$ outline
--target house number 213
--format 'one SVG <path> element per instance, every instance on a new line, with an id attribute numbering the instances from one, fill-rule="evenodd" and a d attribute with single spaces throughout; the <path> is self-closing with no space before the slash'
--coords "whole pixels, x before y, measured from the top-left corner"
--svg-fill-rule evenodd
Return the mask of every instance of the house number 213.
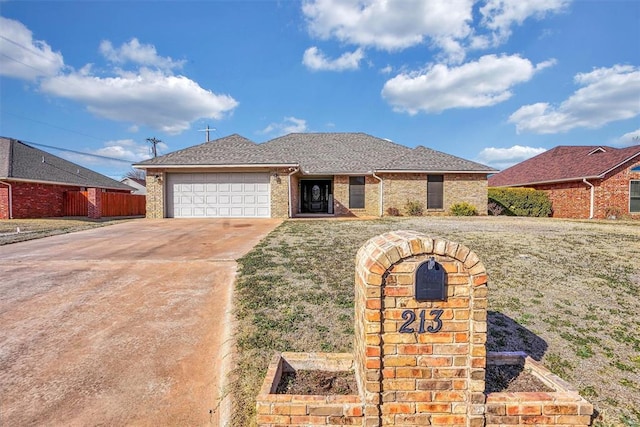
<path id="1" fill-rule="evenodd" d="M 441 318 L 440 318 L 445 310 L 439 309 L 434 309 L 429 312 L 430 316 L 434 316 L 432 320 L 433 323 L 425 328 L 426 316 L 426 310 L 422 309 L 419 313 L 419 322 L 418 333 L 426 333 L 424 332 L 435 333 L 440 331 L 443 325 Z M 399 330 L 400 333 L 413 333 L 416 331 L 411 326 L 416 319 L 416 313 L 412 310 L 406 310 L 402 312 L 402 317 L 405 321 L 402 325 Z"/>

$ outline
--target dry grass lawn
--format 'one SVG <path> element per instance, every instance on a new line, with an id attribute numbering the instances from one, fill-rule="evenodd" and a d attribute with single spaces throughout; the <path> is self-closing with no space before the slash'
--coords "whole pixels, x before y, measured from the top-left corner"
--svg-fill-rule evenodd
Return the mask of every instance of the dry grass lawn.
<path id="1" fill-rule="evenodd" d="M 578 388 L 581 394 L 594 404 L 599 414 L 596 425 L 607 426 L 621 425 L 636 426 L 640 424 L 640 226 L 637 222 L 574 221 L 505 217 L 429 218 L 394 218 L 366 221 L 293 220 L 284 223 L 241 260 L 236 295 L 238 367 L 235 372 L 231 391 L 234 395 L 233 426 L 244 427 L 253 425 L 255 397 L 263 379 L 269 359 L 277 351 L 348 352 L 352 350 L 353 324 L 354 259 L 357 249 L 371 237 L 391 230 L 408 229 L 461 243 L 476 251 L 489 272 L 489 350 L 524 350 Z"/>
<path id="2" fill-rule="evenodd" d="M 0 220 L 0 245 L 8 244 L 50 236 L 58 234 L 62 234 L 81 230 L 103 226 L 126 220 L 127 219 L 109 220 L 90 220 L 86 218 L 56 218 L 54 219 L 22 219 Z"/>

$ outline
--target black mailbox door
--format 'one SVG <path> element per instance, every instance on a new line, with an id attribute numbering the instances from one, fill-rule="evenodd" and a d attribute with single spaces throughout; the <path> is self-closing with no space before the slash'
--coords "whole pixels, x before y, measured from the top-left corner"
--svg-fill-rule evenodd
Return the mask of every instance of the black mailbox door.
<path id="1" fill-rule="evenodd" d="M 430 260 L 423 263 L 417 269 L 415 280 L 415 299 L 421 301 L 446 300 L 446 273 L 443 267 L 432 258 Z"/>

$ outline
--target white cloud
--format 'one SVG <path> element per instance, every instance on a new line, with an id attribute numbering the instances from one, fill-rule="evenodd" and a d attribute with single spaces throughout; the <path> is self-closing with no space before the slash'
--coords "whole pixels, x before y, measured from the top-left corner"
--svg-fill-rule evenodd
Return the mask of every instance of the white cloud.
<path id="1" fill-rule="evenodd" d="M 479 2 L 475 0 L 407 0 L 399 1 L 377 0 L 308 0 L 303 3 L 302 10 L 307 19 L 308 30 L 311 35 L 323 40 L 335 39 L 340 42 L 366 48 L 373 48 L 392 52 L 423 44 L 427 44 L 441 52 L 443 59 L 450 63 L 462 63 L 468 49 L 484 49 L 505 42 L 511 34 L 511 26 L 520 24 L 530 17 L 542 18 L 549 13 L 556 13 L 565 9 L 571 0 L 486 0 L 484 6 L 480 7 L 478 19 L 474 23 L 474 5 Z"/>
<path id="2" fill-rule="evenodd" d="M 364 51 L 360 48 L 353 52 L 346 52 L 338 58 L 333 60 L 328 58 L 316 47 L 310 47 L 305 52 L 303 56 L 303 64 L 308 68 L 315 71 L 319 71 L 324 70 L 333 71 L 354 70 L 359 68 L 359 63 L 364 57 Z"/>
<path id="3" fill-rule="evenodd" d="M 546 151 L 546 149 L 541 147 L 537 148 L 525 146 L 516 145 L 509 148 L 499 148 L 489 147 L 482 150 L 475 160 L 481 163 L 490 165 L 499 169 L 505 169 L 515 164 L 523 161 L 542 153 Z"/>
<path id="4" fill-rule="evenodd" d="M 293 117 L 285 117 L 283 121 L 279 123 L 271 123 L 264 129 L 258 132 L 264 134 L 276 134 L 280 136 L 285 135 L 291 133 L 302 133 L 308 131 L 306 120 Z"/>
<path id="5" fill-rule="evenodd" d="M 625 147 L 635 145 L 640 145 L 640 128 L 630 132 L 629 132 L 616 139 L 611 142 L 613 146 Z"/>
<path id="6" fill-rule="evenodd" d="M 77 72 L 45 79 L 40 88 L 50 94 L 74 100 L 86 104 L 88 110 L 98 116 L 113 120 L 143 125 L 171 134 L 176 134 L 188 129 L 193 121 L 204 118 L 219 119 L 236 107 L 239 103 L 229 95 L 218 95 L 201 87 L 195 82 L 183 76 L 171 76 L 159 71 L 151 71 L 143 68 L 138 72 L 122 73 L 115 77 L 98 77 L 91 74 L 86 68 Z"/>
<path id="7" fill-rule="evenodd" d="M 599 128 L 610 122 L 632 118 L 640 115 L 640 67 L 617 65 L 610 68 L 599 68 L 587 73 L 578 73 L 574 79 L 576 84 L 583 86 L 557 107 L 544 102 L 522 106 L 510 116 L 509 121 L 515 124 L 517 132 L 529 132 L 541 134 L 552 134 L 566 132 L 575 128 Z"/>
<path id="8" fill-rule="evenodd" d="M 119 140 L 108 141 L 104 143 L 104 147 L 92 151 L 93 154 L 120 159 L 125 159 L 139 161 L 150 158 L 152 156 L 151 151 L 151 145 L 146 140 L 142 142 L 137 142 L 131 139 L 125 139 Z M 169 146 L 163 142 L 159 142 L 156 147 L 159 155 L 163 152 L 167 152 Z"/>
<path id="9" fill-rule="evenodd" d="M 428 113 L 438 113 L 450 108 L 476 108 L 494 105 L 509 99 L 512 95 L 511 88 L 515 85 L 530 80 L 536 72 L 552 65 L 555 61 L 546 61 L 535 66 L 528 60 L 517 55 L 507 56 L 485 55 L 475 62 L 470 62 L 458 67 L 449 67 L 443 64 L 437 64 L 420 73 L 403 73 L 387 81 L 382 89 L 382 95 L 397 111 L 406 112 L 413 115 L 421 111 Z"/>
<path id="10" fill-rule="evenodd" d="M 462 39 L 471 33 L 469 24 L 472 18 L 473 0 L 434 0 L 427 2 L 420 0 L 391 1 L 379 0 L 354 1 L 350 0 L 314 0 L 304 2 L 302 9 L 307 19 L 308 27 L 311 34 L 321 39 L 335 38 L 340 41 L 363 47 L 372 47 L 383 50 L 394 51 L 421 44 L 429 38 L 438 46 L 443 41 L 451 39 Z"/>
<path id="11" fill-rule="evenodd" d="M 110 61 L 117 64 L 124 64 L 130 62 L 144 66 L 150 66 L 165 70 L 170 70 L 176 68 L 182 68 L 185 61 L 175 61 L 169 57 L 162 57 L 157 54 L 155 46 L 148 44 L 141 44 L 137 38 L 134 38 L 127 43 L 122 44 L 119 48 L 114 48 L 111 42 L 107 40 L 103 40 L 100 45 L 99 49 L 103 56 Z"/>
<path id="12" fill-rule="evenodd" d="M 5 18 L 0 16 L 0 75 L 27 80 L 34 80 L 39 77 L 55 75 L 63 69 L 64 61 L 61 53 L 52 51 L 51 47 L 44 41 L 34 40 L 32 32 L 20 22 Z"/>
<path id="13" fill-rule="evenodd" d="M 567 8 L 572 0 L 487 0 L 485 5 L 481 7 L 479 11 L 482 16 L 481 25 L 492 31 L 493 44 L 496 45 L 504 42 L 511 36 L 511 27 L 515 24 L 520 25 L 529 17 L 543 18 L 549 13 L 556 13 L 561 12 Z"/>

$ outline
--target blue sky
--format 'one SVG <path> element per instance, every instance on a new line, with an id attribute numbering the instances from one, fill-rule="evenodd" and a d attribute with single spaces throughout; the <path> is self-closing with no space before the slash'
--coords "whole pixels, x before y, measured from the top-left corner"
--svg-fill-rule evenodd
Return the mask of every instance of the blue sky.
<path id="1" fill-rule="evenodd" d="M 412 147 L 421 145 L 502 169 L 558 145 L 607 145 L 621 147 L 640 143 L 640 1 L 624 0 L 309 0 L 295 1 L 0 1 L 0 135 L 29 142 L 137 162 L 150 156 L 148 137 L 162 139 L 159 155 L 205 142 L 204 127 L 215 128 L 210 139 L 237 133 L 259 143 L 290 132 L 363 132 Z M 117 179 L 130 170 L 130 164 L 39 147 Z"/>

